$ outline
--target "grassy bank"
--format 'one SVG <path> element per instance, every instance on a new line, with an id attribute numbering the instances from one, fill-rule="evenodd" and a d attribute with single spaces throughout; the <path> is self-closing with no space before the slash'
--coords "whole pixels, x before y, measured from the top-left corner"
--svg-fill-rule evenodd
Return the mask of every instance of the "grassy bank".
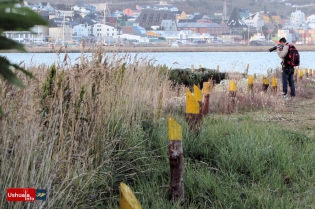
<path id="1" fill-rule="evenodd" d="M 168 202 L 169 168 L 167 150 L 167 115 L 173 115 L 183 128 L 183 141 L 185 161 L 185 208 L 311 208 L 315 201 L 314 188 L 315 152 L 315 144 L 312 133 L 305 131 L 303 122 L 291 128 L 285 121 L 263 120 L 270 116 L 291 110 L 293 102 L 288 104 L 270 92 L 257 101 L 255 108 L 250 108 L 254 100 L 245 95 L 246 89 L 240 87 L 237 106 L 237 113 L 226 115 L 223 107 L 226 102 L 227 90 L 217 85 L 211 94 L 211 114 L 205 117 L 200 136 L 196 137 L 192 135 L 187 126 L 183 109 L 178 102 L 168 103 L 175 97 L 180 98 L 185 89 L 181 86 L 174 86 L 168 79 L 168 70 L 162 66 L 153 66 L 149 61 L 137 58 L 128 64 L 118 61 L 113 63 L 111 58 L 101 53 L 96 53 L 93 60 L 89 62 L 82 56 L 80 65 L 73 69 L 59 69 L 58 65 L 47 68 L 39 66 L 31 69 L 36 79 L 28 80 L 20 75 L 27 85 L 26 89 L 18 89 L 1 82 L 1 105 L 5 113 L 0 119 L 0 190 L 5 192 L 8 187 L 30 187 L 48 189 L 48 198 L 46 202 L 24 203 L 7 203 L 4 192 L 0 194 L 0 208 L 119 208 L 119 183 L 123 181 L 131 187 L 144 208 L 180 208 L 177 204 Z M 312 82 L 300 82 L 296 93 L 314 95 Z M 315 126 L 311 121 L 307 127 L 312 130 Z M 260 95 L 258 86 L 254 94 Z M 302 98 L 305 102 L 307 97 Z"/>

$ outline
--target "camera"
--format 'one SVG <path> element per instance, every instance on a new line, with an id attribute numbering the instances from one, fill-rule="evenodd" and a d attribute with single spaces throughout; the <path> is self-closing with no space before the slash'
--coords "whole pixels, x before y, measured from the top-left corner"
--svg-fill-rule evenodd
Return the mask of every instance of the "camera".
<path id="1" fill-rule="evenodd" d="M 283 47 L 281 44 L 279 44 L 269 49 L 270 53 L 271 52 L 277 49 L 279 47 L 282 51 Z"/>

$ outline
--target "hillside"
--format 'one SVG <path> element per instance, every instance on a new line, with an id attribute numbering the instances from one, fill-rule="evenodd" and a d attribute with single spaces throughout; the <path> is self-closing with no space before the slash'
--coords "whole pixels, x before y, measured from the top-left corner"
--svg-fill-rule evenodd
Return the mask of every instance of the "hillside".
<path id="1" fill-rule="evenodd" d="M 291 7 L 285 6 L 283 2 L 270 2 L 266 0 L 259 0 L 256 2 L 253 0 L 239 0 L 237 1 L 227 0 L 227 6 L 228 14 L 230 14 L 234 7 L 245 8 L 250 10 L 251 12 L 262 11 L 274 12 L 280 15 L 288 16 L 296 9 Z M 182 11 L 186 11 L 188 13 L 192 13 L 197 12 L 205 14 L 212 14 L 215 12 L 223 12 L 223 0 L 189 0 L 183 1 L 166 1 L 176 6 Z M 111 10 L 120 10 L 127 7 L 134 9 L 136 5 L 155 4 L 159 1 L 153 0 L 118 0 L 112 1 L 108 1 Z M 313 3 L 313 0 L 290 0 L 289 3 L 297 5 L 302 5 L 306 4 Z M 298 9 L 302 10 L 307 16 L 315 13 L 315 7 L 304 7 Z M 70 0 L 66 1 L 60 0 L 55 1 L 50 3 L 57 5 L 58 4 L 75 4 L 78 0 Z M 97 0 L 85 0 L 84 3 L 100 3 L 105 1 Z M 33 2 L 40 2 L 38 1 L 30 1 Z"/>
<path id="2" fill-rule="evenodd" d="M 265 10 L 269 12 L 274 12 L 280 15 L 289 16 L 295 9 L 295 8 L 284 6 L 284 2 L 266 2 L 266 0 L 260 0 L 256 2 L 252 0 L 239 0 L 237 1 L 227 0 L 227 6 L 228 14 L 230 14 L 234 7 L 244 8 L 248 9 L 252 12 L 261 11 Z M 169 2 L 178 7 L 179 11 L 185 11 L 189 13 L 199 12 L 205 14 L 212 14 L 216 12 L 223 12 L 223 0 L 187 0 L 185 1 L 175 1 Z M 124 0 L 119 0 L 109 4 L 112 9 L 118 9 L 122 7 L 120 6 L 135 8 L 135 5 L 147 4 L 151 3 L 155 3 L 158 1 L 140 1 L 134 0 L 130 1 Z M 308 15 L 315 13 L 315 7 L 307 7 L 303 8 L 299 8 Z M 300 1 L 293 1 L 290 3 L 301 5 L 311 3 L 314 1 L 310 0 L 302 0 Z"/>

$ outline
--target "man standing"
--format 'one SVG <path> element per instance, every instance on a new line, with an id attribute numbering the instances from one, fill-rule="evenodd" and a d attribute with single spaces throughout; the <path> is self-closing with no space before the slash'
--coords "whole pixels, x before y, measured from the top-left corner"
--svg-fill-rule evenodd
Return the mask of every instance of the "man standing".
<path id="1" fill-rule="evenodd" d="M 294 67 L 290 65 L 288 65 L 285 59 L 289 52 L 289 45 L 284 37 L 279 40 L 279 41 L 283 48 L 282 49 L 278 47 L 277 46 L 277 51 L 278 55 L 282 60 L 281 64 L 282 66 L 282 79 L 283 91 L 283 95 L 285 96 L 287 95 L 288 85 L 288 81 L 291 90 L 290 94 L 293 98 L 295 95 L 295 90 L 294 77 L 293 79 L 294 73 Z"/>

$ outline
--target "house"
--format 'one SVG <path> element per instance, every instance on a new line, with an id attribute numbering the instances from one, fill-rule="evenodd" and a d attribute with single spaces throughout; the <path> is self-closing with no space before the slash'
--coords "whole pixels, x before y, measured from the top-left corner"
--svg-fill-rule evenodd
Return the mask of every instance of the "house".
<path id="1" fill-rule="evenodd" d="M 263 19 L 265 23 L 279 24 L 283 24 L 282 19 L 280 15 L 275 15 L 265 14 L 262 16 L 262 20 Z"/>
<path id="2" fill-rule="evenodd" d="M 54 10 L 54 9 L 49 2 L 41 2 L 37 4 L 35 4 L 30 8 L 33 10 L 42 11 L 40 10 L 48 11 L 50 12 Z"/>
<path id="3" fill-rule="evenodd" d="M 186 15 L 187 18 L 185 19 L 180 19 L 179 18 L 178 23 L 183 23 L 194 22 L 198 22 L 198 21 L 203 19 L 203 15 L 197 14 L 192 15 L 189 19 L 188 17 L 190 16 Z"/>
<path id="4" fill-rule="evenodd" d="M 55 12 L 55 17 L 58 17 L 56 18 L 60 17 L 64 18 L 62 17 L 72 18 L 74 15 L 75 14 L 74 11 L 70 11 L 72 10 L 68 11 L 59 10 Z"/>
<path id="5" fill-rule="evenodd" d="M 293 26 L 297 27 L 303 24 L 304 22 L 305 24 L 305 14 L 299 10 L 296 11 L 292 13 L 291 12 L 290 24 Z"/>
<path id="6" fill-rule="evenodd" d="M 123 10 L 123 14 L 128 16 L 133 17 L 133 10 L 129 8 L 127 8 Z"/>
<path id="7" fill-rule="evenodd" d="M 92 26 L 92 35 L 97 38 L 100 39 L 106 37 L 116 37 L 117 35 L 117 29 L 114 27 L 99 23 L 97 23 Z"/>
<path id="8" fill-rule="evenodd" d="M 151 28 L 151 26 L 160 26 L 162 22 L 162 20 L 175 20 L 175 16 L 172 12 L 168 10 L 164 11 L 165 10 L 161 10 L 143 9 L 139 17 L 136 19 L 135 23 L 142 27 L 147 28 Z"/>
<path id="9" fill-rule="evenodd" d="M 73 36 L 80 37 L 85 37 L 92 36 L 93 34 L 92 28 L 95 23 L 91 20 L 87 18 L 83 18 L 78 24 L 73 26 Z"/>
<path id="10" fill-rule="evenodd" d="M 190 30 L 181 30 L 178 34 L 178 39 L 181 40 L 188 40 L 189 37 L 192 36 L 193 32 Z"/>
<path id="11" fill-rule="evenodd" d="M 173 31 L 177 31 L 177 27 L 176 22 L 175 20 L 162 20 L 160 27 L 164 29 L 164 30 Z"/>
<path id="12" fill-rule="evenodd" d="M 5 31 L 3 32 L 4 36 L 13 40 L 17 42 L 30 43 L 42 43 L 49 34 L 49 31 L 47 26 L 33 26 L 35 27 L 31 28 L 31 31 Z"/>
<path id="13" fill-rule="evenodd" d="M 247 17 L 242 19 L 247 26 L 252 27 L 258 29 L 260 29 L 263 25 L 264 27 L 264 19 L 263 21 L 262 17 L 258 11 L 257 13 L 253 14 L 251 14 L 251 15 Z"/>
<path id="14" fill-rule="evenodd" d="M 307 20 L 308 26 L 313 29 L 314 27 L 315 29 L 315 15 L 312 15 L 308 17 Z"/>
<path id="15" fill-rule="evenodd" d="M 147 33 L 146 32 L 145 28 L 138 26 L 123 26 L 121 27 L 122 29 L 122 33 L 125 34 L 129 34 L 134 35 L 143 36 Z"/>
<path id="16" fill-rule="evenodd" d="M 216 23 L 178 23 L 177 26 L 179 31 L 184 30 L 190 30 L 194 32 L 195 33 L 208 33 L 211 35 L 218 35 L 229 32 L 229 27 L 225 25 L 221 25 Z"/>
<path id="17" fill-rule="evenodd" d="M 58 26 L 54 21 L 55 20 L 49 20 L 49 37 L 50 37 L 52 42 L 58 42 L 65 43 L 63 42 L 70 43 L 72 42 L 72 27 L 68 24 L 66 24 L 62 27 Z"/>
<path id="18" fill-rule="evenodd" d="M 176 17 L 177 20 L 186 19 L 187 19 L 187 16 L 184 10 L 181 14 Z"/>
<path id="19" fill-rule="evenodd" d="M 162 35 L 163 38 L 164 36 L 165 40 L 170 41 L 174 41 L 178 39 L 178 34 L 181 32 L 179 31 L 165 31 Z"/>
<path id="20" fill-rule="evenodd" d="M 244 28 L 249 27 L 246 24 L 241 18 L 239 14 L 239 9 L 235 8 L 234 8 L 230 17 L 226 23 L 228 27 L 235 29 L 240 28 Z"/>

